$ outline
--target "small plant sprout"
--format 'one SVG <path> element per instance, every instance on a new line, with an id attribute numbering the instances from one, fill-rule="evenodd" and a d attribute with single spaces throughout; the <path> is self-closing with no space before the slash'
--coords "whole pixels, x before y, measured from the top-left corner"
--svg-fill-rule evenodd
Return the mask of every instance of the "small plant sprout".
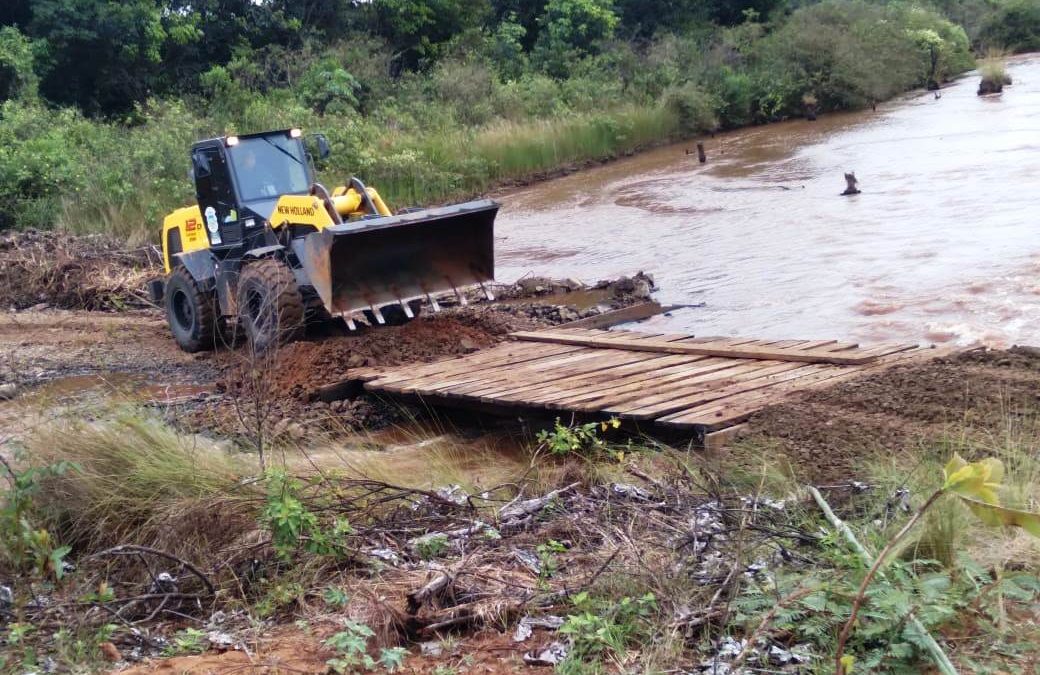
<path id="1" fill-rule="evenodd" d="M 869 587 L 889 555 L 915 526 L 926 512 L 945 496 L 951 494 L 959 498 L 982 522 L 994 526 L 1019 527 L 1040 538 L 1040 514 L 1006 508 L 999 504 L 998 492 L 1004 477 L 1003 464 L 997 458 L 988 458 L 972 463 L 966 461 L 956 453 L 943 469 L 944 482 L 914 513 L 904 526 L 889 540 L 874 561 L 863 580 L 854 599 L 850 616 L 844 625 L 839 636 L 835 656 L 835 675 L 847 675 L 852 672 L 855 658 L 844 653 L 845 647 L 855 625 Z M 940 664 L 940 668 L 944 673 L 952 671 Z"/>
<path id="2" fill-rule="evenodd" d="M 185 654 L 198 654 L 204 652 L 207 646 L 206 633 L 202 630 L 191 628 L 186 628 L 176 633 L 169 644 L 164 651 L 164 656 L 173 656 Z"/>
<path id="3" fill-rule="evenodd" d="M 350 597 L 342 588 L 335 586 L 330 586 L 323 591 L 323 601 L 330 606 L 338 608 L 344 607 L 349 603 Z"/>
<path id="4" fill-rule="evenodd" d="M 337 633 L 326 640 L 324 644 L 337 652 L 337 656 L 327 661 L 327 665 L 336 673 L 352 673 L 361 670 L 374 670 L 380 666 L 390 672 L 394 672 L 402 666 L 407 650 L 400 647 L 381 649 L 378 660 L 371 657 L 368 653 L 368 641 L 375 635 L 371 628 L 359 622 L 347 621 L 344 630 Z"/>

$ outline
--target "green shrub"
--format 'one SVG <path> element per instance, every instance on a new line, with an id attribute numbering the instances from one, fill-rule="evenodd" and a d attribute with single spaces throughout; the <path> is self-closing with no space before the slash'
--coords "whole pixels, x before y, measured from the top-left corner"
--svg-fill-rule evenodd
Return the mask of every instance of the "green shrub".
<path id="1" fill-rule="evenodd" d="M 980 41 L 989 46 L 1007 50 L 1014 53 L 1040 50 L 1040 0 L 1007 0 L 998 5 L 997 9 L 986 22 L 980 32 Z"/>

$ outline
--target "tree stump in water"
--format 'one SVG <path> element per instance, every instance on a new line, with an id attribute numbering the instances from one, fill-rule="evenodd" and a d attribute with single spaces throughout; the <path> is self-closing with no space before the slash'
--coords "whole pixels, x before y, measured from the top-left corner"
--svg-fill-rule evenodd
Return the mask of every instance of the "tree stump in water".
<path id="1" fill-rule="evenodd" d="M 846 189 L 841 193 L 843 196 L 859 194 L 860 190 L 857 187 L 858 181 L 854 173 L 855 172 L 846 172 L 844 175 L 847 185 Z"/>
<path id="2" fill-rule="evenodd" d="M 998 80 L 988 79 L 981 79 L 977 93 L 980 96 L 992 94 L 1001 93 L 1003 86 L 1003 82 Z"/>
<path id="3" fill-rule="evenodd" d="M 698 142 L 696 145 L 699 163 L 706 163 L 706 155 L 703 142 Z"/>

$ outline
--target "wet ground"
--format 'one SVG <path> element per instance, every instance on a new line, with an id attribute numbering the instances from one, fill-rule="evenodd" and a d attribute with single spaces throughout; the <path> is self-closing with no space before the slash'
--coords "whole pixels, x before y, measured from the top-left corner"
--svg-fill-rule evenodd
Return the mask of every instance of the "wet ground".
<path id="1" fill-rule="evenodd" d="M 662 303 L 705 303 L 650 322 L 662 331 L 763 337 L 1006 345 L 1040 343 L 1040 237 L 1037 233 L 1037 195 L 1040 190 L 1040 55 L 1012 58 L 1008 69 L 1015 82 L 999 96 L 977 97 L 977 75 L 968 75 L 936 94 L 921 91 L 869 111 L 821 116 L 818 121 L 794 120 L 705 138 L 708 164 L 698 164 L 693 142 L 663 148 L 507 194 L 496 225 L 498 276 L 510 279 L 529 272 L 594 279 L 642 269 L 655 272 Z M 856 172 L 862 193 L 841 197 L 845 172 Z"/>

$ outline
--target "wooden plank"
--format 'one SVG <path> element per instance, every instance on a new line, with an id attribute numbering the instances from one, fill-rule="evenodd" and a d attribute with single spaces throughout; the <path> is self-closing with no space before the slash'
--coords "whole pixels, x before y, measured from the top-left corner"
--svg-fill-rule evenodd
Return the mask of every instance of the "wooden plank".
<path id="1" fill-rule="evenodd" d="M 629 306 L 615 310 L 608 311 L 597 315 L 572 321 L 556 327 L 566 329 L 575 328 L 604 328 L 623 323 L 641 320 L 670 311 L 677 306 L 662 307 L 659 303 L 652 301 Z"/>
<path id="2" fill-rule="evenodd" d="M 607 382 L 595 389 L 587 389 L 580 391 L 564 391 L 548 399 L 541 399 L 552 408 L 571 406 L 578 410 L 594 410 L 608 404 L 619 404 L 624 401 L 640 398 L 672 388 L 689 388 L 697 383 L 725 377 L 727 373 L 736 374 L 750 368 L 757 368 L 759 364 L 749 364 L 745 361 L 726 359 L 715 357 L 702 357 L 700 360 L 667 368 L 658 373 L 648 373 L 622 379 L 616 382 Z"/>
<path id="3" fill-rule="evenodd" d="M 381 388 L 398 393 L 432 392 L 471 382 L 490 380 L 515 372 L 521 367 L 530 374 L 542 370 L 550 370 L 560 368 L 577 361 L 595 358 L 601 355 L 599 350 L 581 349 L 575 352 L 570 352 L 532 359 L 521 364 L 507 363 L 486 367 L 477 366 L 468 368 L 462 367 L 452 372 L 435 374 L 425 377 L 404 379 L 387 384 L 377 383 Z"/>
<path id="4" fill-rule="evenodd" d="M 738 438 L 747 431 L 747 424 L 738 424 L 721 430 L 705 434 L 703 444 L 704 450 L 710 452 L 719 450 Z"/>
<path id="5" fill-rule="evenodd" d="M 642 352 L 617 352 L 627 356 L 622 359 L 587 362 L 585 368 L 565 373 L 555 373 L 549 378 L 536 381 L 523 377 L 523 373 L 518 373 L 517 377 L 511 378 L 481 387 L 463 387 L 452 392 L 456 395 L 466 394 L 483 398 L 506 394 L 519 395 L 530 393 L 534 394 L 545 389 L 556 389 L 575 385 L 588 386 L 606 378 L 619 377 L 622 373 L 651 371 L 670 364 L 666 359 L 688 358 Z"/>
<path id="6" fill-rule="evenodd" d="M 612 400 L 631 391 L 637 395 L 661 381 L 673 381 L 687 379 L 695 375 L 734 366 L 736 362 L 710 357 L 663 356 L 649 363 L 634 364 L 628 370 L 614 369 L 599 372 L 583 380 L 579 378 L 557 383 L 550 383 L 544 386 L 509 392 L 512 396 L 523 397 L 533 403 L 556 409 L 581 409 L 589 406 L 580 406 L 581 402 L 594 399 L 598 401 L 608 397 Z M 686 359 L 683 361 L 661 361 L 661 359 Z"/>
<path id="7" fill-rule="evenodd" d="M 530 341 L 591 347 L 648 351 L 677 354 L 690 354 L 764 360 L 791 361 L 807 363 L 826 363 L 842 365 L 860 365 L 868 362 L 876 357 L 818 351 L 806 351 L 775 349 L 754 346 L 734 347 L 706 344 L 674 343 L 652 340 L 604 340 L 596 338 L 553 332 L 518 332 L 511 335 L 517 339 Z"/>
<path id="8" fill-rule="evenodd" d="M 920 350 L 898 352 L 865 368 L 829 369 L 808 375 L 800 379 L 779 383 L 769 391 L 756 391 L 744 396 L 733 397 L 660 417 L 656 422 L 669 426 L 717 429 L 746 421 L 751 415 L 765 407 L 785 400 L 795 393 L 835 384 L 845 380 L 883 370 L 897 364 L 941 356 L 932 350 Z"/>
<path id="9" fill-rule="evenodd" d="M 764 362 L 770 365 L 750 370 L 713 382 L 707 382 L 684 392 L 678 389 L 659 396 L 637 399 L 625 404 L 605 407 L 605 412 L 628 418 L 646 420 L 656 418 L 739 393 L 771 386 L 785 378 L 800 377 L 803 370 L 818 368 L 815 364 L 784 362 Z"/>
<path id="10" fill-rule="evenodd" d="M 565 348 L 552 350 L 540 349 L 519 350 L 514 348 L 505 349 L 506 344 L 484 352 L 480 352 L 464 357 L 454 357 L 447 361 L 425 366 L 398 366 L 384 370 L 378 382 L 386 384 L 425 377 L 471 371 L 478 368 L 491 368 L 506 365 L 516 366 L 526 362 L 549 358 L 556 356 L 586 351 L 587 348 L 557 345 Z M 519 347 L 522 343 L 508 343 L 512 347 Z"/>
<path id="11" fill-rule="evenodd" d="M 511 390 L 550 385 L 554 382 L 573 376 L 580 376 L 648 360 L 660 359 L 663 355 L 641 352 L 631 352 L 615 350 L 589 350 L 592 354 L 589 359 L 563 367 L 555 367 L 547 371 L 534 372 L 530 369 L 502 373 L 498 377 L 467 386 L 453 388 L 449 393 L 454 396 L 462 396 L 493 397 Z"/>

